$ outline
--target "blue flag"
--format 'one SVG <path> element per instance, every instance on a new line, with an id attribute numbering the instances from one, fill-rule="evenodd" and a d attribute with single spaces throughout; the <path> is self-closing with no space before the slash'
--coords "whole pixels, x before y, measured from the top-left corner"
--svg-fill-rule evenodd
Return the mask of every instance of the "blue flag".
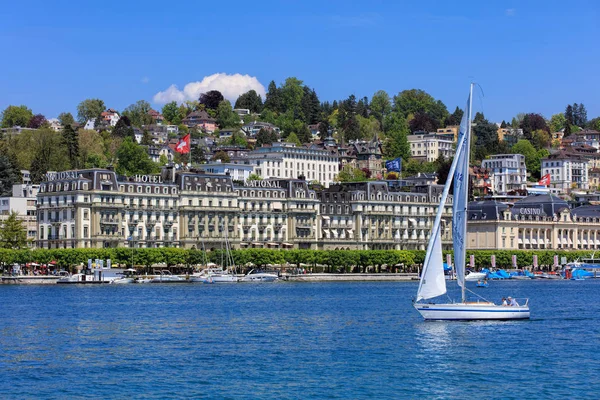
<path id="1" fill-rule="evenodd" d="M 393 160 L 387 161 L 385 163 L 386 168 L 388 172 L 394 171 L 395 172 L 401 172 L 402 159 L 400 157 Z"/>

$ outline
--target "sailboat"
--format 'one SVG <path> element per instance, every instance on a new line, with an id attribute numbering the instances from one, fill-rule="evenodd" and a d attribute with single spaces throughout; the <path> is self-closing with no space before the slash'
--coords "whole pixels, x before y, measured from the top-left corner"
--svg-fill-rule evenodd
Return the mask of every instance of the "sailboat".
<path id="1" fill-rule="evenodd" d="M 530 315 L 528 299 L 520 300 L 521 304 L 515 303 L 511 305 L 499 305 L 479 297 L 478 301 L 467 301 L 465 279 L 468 190 L 469 164 L 471 133 L 473 82 L 470 87 L 466 111 L 461 122 L 456 153 L 450 169 L 437 212 L 429 242 L 418 289 L 416 298 L 413 304 L 415 308 L 425 320 L 505 320 L 528 319 Z M 461 288 L 461 302 L 423 302 L 443 295 L 447 292 L 443 266 L 441 235 L 440 225 L 443 211 L 451 186 L 454 180 L 452 229 L 456 282 Z"/>
<path id="2" fill-rule="evenodd" d="M 204 264 L 208 267 L 199 274 L 192 277 L 191 280 L 195 282 L 211 283 L 231 283 L 238 282 L 239 280 L 235 273 L 235 264 L 231 250 L 230 243 L 228 239 L 227 232 L 223 224 L 223 228 L 225 232 L 225 249 L 222 249 L 221 254 L 221 267 L 215 268 L 214 264 Z M 222 269 L 225 265 L 229 266 L 225 269 Z M 204 251 L 204 242 L 202 242 L 203 248 Z M 205 250 L 204 253 L 206 255 Z"/>

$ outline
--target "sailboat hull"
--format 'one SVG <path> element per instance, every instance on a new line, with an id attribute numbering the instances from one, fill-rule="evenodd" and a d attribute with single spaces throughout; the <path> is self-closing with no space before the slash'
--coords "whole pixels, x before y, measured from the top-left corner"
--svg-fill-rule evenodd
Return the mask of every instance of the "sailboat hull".
<path id="1" fill-rule="evenodd" d="M 530 311 L 528 306 L 501 306 L 490 303 L 460 303 L 438 304 L 415 303 L 414 307 L 421 315 L 426 320 L 460 320 L 464 321 L 475 320 L 507 320 L 530 319 Z"/>

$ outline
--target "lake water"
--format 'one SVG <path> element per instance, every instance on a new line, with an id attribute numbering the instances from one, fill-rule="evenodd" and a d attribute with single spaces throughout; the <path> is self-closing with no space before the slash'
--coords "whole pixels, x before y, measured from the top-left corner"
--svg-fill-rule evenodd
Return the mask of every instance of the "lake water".
<path id="1" fill-rule="evenodd" d="M 495 301 L 507 295 L 530 298 L 532 320 L 513 322 L 424 322 L 410 304 L 418 283 L 382 283 L 370 282 L 334 283 L 280 283 L 216 285 L 191 284 L 78 286 L 52 286 L 0 285 L 0 391 L 2 398 L 254 398 L 292 399 L 319 398 L 336 399 L 359 398 L 482 398 L 491 399 L 554 398 L 600 398 L 600 280 L 591 281 L 539 281 L 491 282 L 490 288 L 473 290 Z"/>

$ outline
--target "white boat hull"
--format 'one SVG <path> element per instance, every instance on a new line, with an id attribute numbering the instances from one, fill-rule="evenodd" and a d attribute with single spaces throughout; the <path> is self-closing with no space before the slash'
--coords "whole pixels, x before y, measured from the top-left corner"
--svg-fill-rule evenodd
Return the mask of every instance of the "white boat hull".
<path id="1" fill-rule="evenodd" d="M 496 305 L 492 303 L 460 303 L 438 304 L 415 303 L 414 307 L 422 316 L 426 320 L 505 320 L 530 319 L 530 311 L 528 305 L 520 306 L 506 306 Z"/>
<path id="2" fill-rule="evenodd" d="M 275 281 L 279 279 L 277 275 L 271 274 L 264 274 L 260 273 L 258 274 L 246 275 L 240 280 L 243 282 L 271 282 Z"/>
<path id="3" fill-rule="evenodd" d="M 486 273 L 476 272 L 471 272 L 465 276 L 465 281 L 474 281 L 486 279 L 487 275 Z"/>

